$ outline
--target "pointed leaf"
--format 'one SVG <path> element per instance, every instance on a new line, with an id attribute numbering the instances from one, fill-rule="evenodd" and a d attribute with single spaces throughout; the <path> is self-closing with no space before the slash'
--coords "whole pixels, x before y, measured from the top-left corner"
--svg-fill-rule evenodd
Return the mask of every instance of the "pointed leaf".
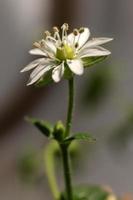
<path id="1" fill-rule="evenodd" d="M 76 133 L 76 134 L 65 139 L 66 142 L 76 140 L 80 140 L 84 141 L 93 142 L 97 140 L 90 135 L 91 134 L 85 133 Z"/>
<path id="2" fill-rule="evenodd" d="M 110 191 L 107 191 L 104 187 L 96 185 L 85 185 L 83 186 L 74 187 L 73 190 L 73 199 L 76 200 L 106 200 L 110 199 L 117 200 L 119 199 Z M 67 199 L 66 198 L 66 194 L 64 193 L 63 192 L 62 196 L 61 200 Z"/>
<path id="3" fill-rule="evenodd" d="M 48 122 L 34 118 L 28 117 L 26 117 L 26 121 L 30 122 L 32 124 L 39 129 L 42 133 L 44 135 L 48 137 L 50 137 L 52 133 L 53 129 L 52 125 Z"/>
<path id="4" fill-rule="evenodd" d="M 104 59 L 108 57 L 106 56 L 98 56 L 94 57 L 86 57 L 82 58 L 83 63 L 84 67 L 88 67 L 95 64 L 100 62 L 104 60 Z"/>

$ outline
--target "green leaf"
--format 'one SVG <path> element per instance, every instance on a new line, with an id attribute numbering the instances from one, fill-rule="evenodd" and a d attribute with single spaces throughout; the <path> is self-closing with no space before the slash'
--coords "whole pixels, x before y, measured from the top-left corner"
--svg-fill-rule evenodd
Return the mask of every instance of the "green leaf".
<path id="1" fill-rule="evenodd" d="M 88 186 L 84 185 L 86 186 L 80 186 L 73 188 L 73 200 L 107 200 L 112 197 L 113 200 L 115 200 L 115 199 L 117 200 L 117 198 L 115 195 L 105 189 L 101 186 L 93 185 Z M 66 199 L 66 195 L 64 194 L 62 194 L 62 198 L 60 199 L 63 199 L 61 200 Z"/>
<path id="2" fill-rule="evenodd" d="M 50 137 L 52 133 L 53 129 L 52 125 L 49 123 L 49 122 L 37 119 L 36 118 L 26 117 L 26 119 L 25 117 L 26 121 L 30 122 L 32 124 L 42 132 L 42 134 L 48 137 Z"/>
<path id="3" fill-rule="evenodd" d="M 106 56 L 98 56 L 94 57 L 86 57 L 82 58 L 83 63 L 84 67 L 90 67 L 90 66 L 100 62 L 104 60 L 104 59 L 108 57 Z"/>
<path id="4" fill-rule="evenodd" d="M 65 139 L 66 143 L 67 142 L 75 140 L 80 140 L 84 141 L 93 142 L 97 140 L 90 135 L 91 134 L 86 133 L 82 132 L 84 133 L 76 133 L 76 134 Z"/>

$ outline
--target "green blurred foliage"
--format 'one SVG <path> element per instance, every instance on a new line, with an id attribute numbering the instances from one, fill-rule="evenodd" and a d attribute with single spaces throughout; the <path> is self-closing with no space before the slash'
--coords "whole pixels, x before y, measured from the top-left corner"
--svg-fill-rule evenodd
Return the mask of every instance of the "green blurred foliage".
<path id="1" fill-rule="evenodd" d="M 108 140 L 109 146 L 113 151 L 118 151 L 119 153 L 119 150 L 124 151 L 125 151 L 127 146 L 128 146 L 129 140 L 130 142 L 132 138 L 133 140 L 133 108 L 131 108 L 128 113 L 125 117 L 125 119 L 119 122 L 119 123 L 115 129 L 112 133 Z"/>
<path id="2" fill-rule="evenodd" d="M 89 108 L 90 109 L 88 110 L 97 108 L 97 106 L 101 104 L 106 96 L 109 95 L 111 88 L 112 90 L 113 83 L 113 79 L 111 71 L 111 69 L 109 66 L 109 64 L 102 64 L 102 65 L 97 67 L 97 68 L 92 70 L 88 76 L 87 80 L 85 80 L 83 94 L 81 94 L 82 98 L 82 106 L 83 104 L 86 109 L 87 105 Z"/>
<path id="3" fill-rule="evenodd" d="M 104 187 L 96 185 L 83 185 L 85 186 L 80 186 L 73 188 L 73 199 L 76 200 L 117 200 L 117 198 L 112 192 L 105 189 Z M 62 194 L 61 200 L 65 200 L 66 199 L 65 197 L 66 195 L 64 194 L 66 193 Z"/>
<path id="4" fill-rule="evenodd" d="M 17 161 L 17 169 L 19 176 L 20 177 L 22 181 L 29 183 L 36 182 L 36 180 L 37 180 L 39 176 L 40 166 L 40 160 L 37 153 L 32 149 L 28 149 L 20 155 Z"/>

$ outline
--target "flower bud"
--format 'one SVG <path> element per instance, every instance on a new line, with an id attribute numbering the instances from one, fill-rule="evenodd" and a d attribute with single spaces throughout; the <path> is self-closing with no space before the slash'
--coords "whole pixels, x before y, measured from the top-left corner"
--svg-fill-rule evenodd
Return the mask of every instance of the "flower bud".
<path id="1" fill-rule="evenodd" d="M 58 121 L 55 125 L 53 133 L 54 138 L 59 141 L 62 141 L 64 138 L 65 128 L 62 122 L 60 121 Z"/>

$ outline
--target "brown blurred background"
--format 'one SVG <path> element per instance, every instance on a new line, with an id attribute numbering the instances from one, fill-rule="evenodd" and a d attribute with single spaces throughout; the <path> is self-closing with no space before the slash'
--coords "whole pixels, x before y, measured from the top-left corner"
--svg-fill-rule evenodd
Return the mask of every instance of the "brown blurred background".
<path id="1" fill-rule="evenodd" d="M 132 91 L 133 79 L 132 55 L 133 41 L 133 2 L 129 0 L 126 1 L 122 0 L 99 0 L 71 0 L 66 1 L 60 0 L 18 0 L 1 0 L 0 5 L 0 109 L 0 200 L 18 200 L 52 199 L 49 191 L 47 181 L 45 175 L 43 184 L 38 184 L 26 185 L 21 182 L 18 176 L 16 165 L 16 161 L 20 156 L 24 149 L 34 148 L 37 152 L 43 143 L 43 136 L 35 129 L 26 123 L 23 119 L 25 115 L 46 119 L 54 123 L 59 119 L 65 120 L 67 84 L 65 80 L 58 84 L 51 85 L 38 89 L 31 87 L 26 87 L 26 82 L 29 74 L 19 74 L 20 69 L 33 59 L 27 52 L 31 48 L 33 41 L 38 40 L 44 30 L 50 29 L 54 25 L 60 25 L 64 22 L 70 23 L 71 28 L 83 26 L 89 27 L 93 37 L 98 37 L 102 36 L 115 38 L 113 42 L 106 47 L 112 51 L 112 55 L 104 62 L 86 70 L 86 73 L 81 77 L 76 77 L 76 103 L 73 129 L 81 131 L 88 130 L 93 133 L 98 140 L 96 144 L 85 150 L 85 157 L 86 161 L 83 166 L 79 159 L 77 170 L 79 172 L 74 174 L 74 182 L 81 182 L 97 183 L 111 186 L 117 194 L 122 194 L 128 192 L 133 192 L 133 175 L 132 171 L 133 165 L 133 161 L 132 157 L 133 153 L 133 111 L 132 107 L 133 103 L 133 95 Z M 82 173 L 78 168 L 84 169 Z"/>

